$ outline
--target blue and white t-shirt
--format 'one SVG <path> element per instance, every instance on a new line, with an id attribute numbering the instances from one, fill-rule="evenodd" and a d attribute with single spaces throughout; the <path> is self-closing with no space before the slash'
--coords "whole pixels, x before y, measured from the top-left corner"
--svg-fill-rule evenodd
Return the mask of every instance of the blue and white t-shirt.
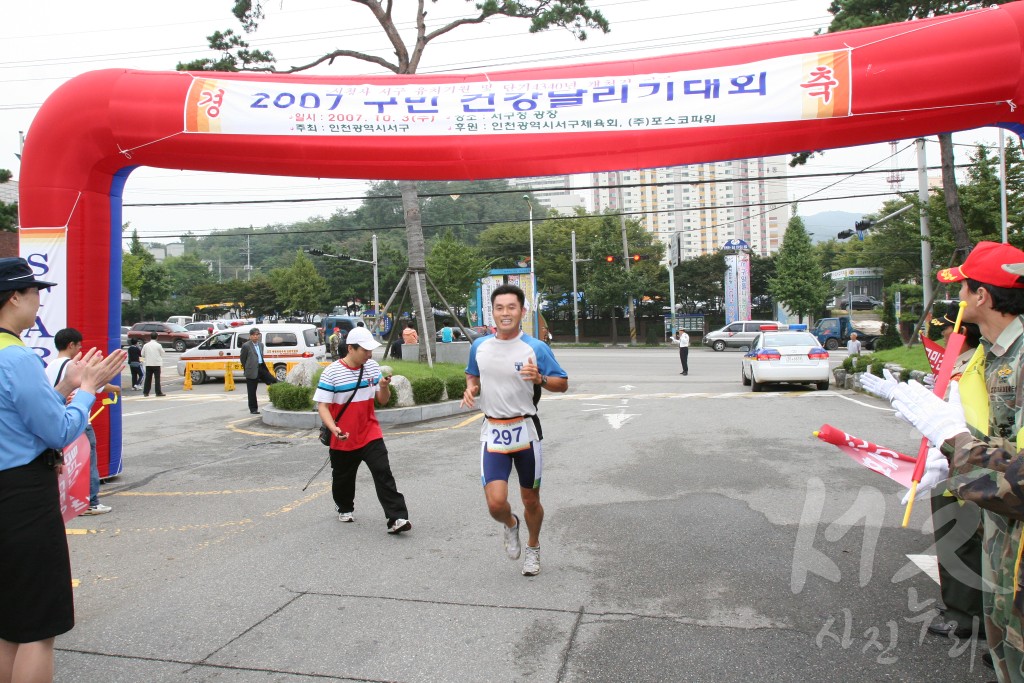
<path id="1" fill-rule="evenodd" d="M 533 402 L 535 384 L 525 380 L 518 374 L 530 358 L 534 359 L 541 375 L 566 378 L 567 374 L 556 361 L 549 347 L 541 341 L 521 332 L 515 339 L 503 340 L 491 335 L 476 340 L 471 348 L 466 373 L 480 378 L 480 394 L 476 401 L 477 406 L 488 416 L 494 418 L 510 418 L 535 414 L 537 410 Z M 532 439 L 536 441 L 537 435 L 532 420 L 526 420 Z M 481 439 L 487 441 L 488 425 L 485 419 L 481 431 Z"/>

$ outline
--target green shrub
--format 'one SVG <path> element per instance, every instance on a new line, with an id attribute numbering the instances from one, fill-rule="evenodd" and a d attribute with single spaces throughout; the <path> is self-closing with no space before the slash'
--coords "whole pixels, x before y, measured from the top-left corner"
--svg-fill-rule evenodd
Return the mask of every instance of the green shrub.
<path id="1" fill-rule="evenodd" d="M 899 377 L 900 381 L 905 382 L 911 379 L 911 374 L 912 370 L 909 368 L 904 368 L 900 373 Z"/>
<path id="2" fill-rule="evenodd" d="M 323 372 L 327 368 L 321 367 L 312 375 L 311 381 L 311 385 L 315 392 L 315 388 L 318 386 L 319 380 Z"/>
<path id="3" fill-rule="evenodd" d="M 414 401 L 417 405 L 438 402 L 442 397 L 445 385 L 443 380 L 438 377 L 429 376 L 415 379 L 411 381 Z"/>
<path id="4" fill-rule="evenodd" d="M 661 344 L 661 330 L 653 325 L 648 325 L 646 332 L 646 337 L 645 344 L 649 346 L 657 346 Z M 451 396 L 450 391 L 448 396 Z"/>
<path id="5" fill-rule="evenodd" d="M 308 411 L 313 409 L 312 397 L 314 388 L 297 386 L 286 382 L 278 382 L 267 387 L 272 405 L 278 409 L 296 411 Z"/>
<path id="6" fill-rule="evenodd" d="M 902 347 L 904 342 L 897 336 L 899 335 L 893 336 L 887 333 L 885 336 L 880 337 L 875 340 L 873 346 L 874 350 L 880 351 Z"/>
<path id="7" fill-rule="evenodd" d="M 454 377 L 448 377 L 445 382 L 448 399 L 451 400 L 461 399 L 466 389 L 466 379 L 464 373 L 463 375 Z"/>

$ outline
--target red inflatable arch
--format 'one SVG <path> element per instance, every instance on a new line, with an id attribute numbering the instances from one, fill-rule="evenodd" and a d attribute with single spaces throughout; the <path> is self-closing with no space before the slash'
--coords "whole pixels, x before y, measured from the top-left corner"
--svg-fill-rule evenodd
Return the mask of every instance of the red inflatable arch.
<path id="1" fill-rule="evenodd" d="M 377 179 L 481 179 L 665 166 L 857 145 L 993 125 L 1021 129 L 1023 2 L 933 19 L 789 41 L 638 60 L 484 74 L 334 77 L 107 70 L 83 74 L 62 86 L 41 106 L 25 145 L 20 176 L 21 250 L 39 272 L 62 284 L 45 298 L 40 319 L 26 339 L 44 355 L 51 353 L 50 336 L 66 324 L 82 330 L 88 345 L 119 347 L 121 262 L 121 196 L 127 177 L 136 166 L 290 176 Z M 116 405 L 97 420 L 102 475 L 121 472 L 121 413 Z"/>

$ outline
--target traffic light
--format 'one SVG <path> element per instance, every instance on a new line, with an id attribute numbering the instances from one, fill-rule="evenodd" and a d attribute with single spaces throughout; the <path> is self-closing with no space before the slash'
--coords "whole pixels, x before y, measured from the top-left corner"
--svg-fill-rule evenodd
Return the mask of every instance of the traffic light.
<path id="1" fill-rule="evenodd" d="M 307 249 L 306 252 L 307 253 L 311 255 L 321 256 L 325 255 L 323 251 L 319 249 Z"/>
<path id="2" fill-rule="evenodd" d="M 620 258 L 614 255 L 604 255 L 603 260 L 607 263 L 612 264 L 618 262 L 619 259 Z"/>
<path id="3" fill-rule="evenodd" d="M 651 257 L 648 255 L 637 254 L 633 254 L 629 257 L 632 262 L 638 262 L 642 260 L 647 260 Z"/>
<path id="4" fill-rule="evenodd" d="M 847 239 L 853 236 L 855 231 L 851 229 L 840 231 L 837 235 L 837 239 Z"/>

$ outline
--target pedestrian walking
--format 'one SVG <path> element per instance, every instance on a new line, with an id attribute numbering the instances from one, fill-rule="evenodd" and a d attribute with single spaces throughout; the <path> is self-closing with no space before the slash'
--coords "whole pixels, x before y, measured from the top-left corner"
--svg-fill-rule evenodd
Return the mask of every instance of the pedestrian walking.
<path id="1" fill-rule="evenodd" d="M 134 338 L 129 341 L 129 346 L 127 351 L 128 357 L 128 363 L 131 374 L 131 386 L 132 390 L 136 391 L 140 390 L 144 375 L 143 368 L 141 347 L 137 339 Z"/>
<path id="2" fill-rule="evenodd" d="M 50 383 L 38 356 L 24 344 L 19 335 L 36 325 L 41 292 L 55 284 L 37 279 L 28 263 L 22 258 L 1 258 L 0 263 L 0 377 L 0 438 L 4 445 L 0 452 L 0 578 L 0 681 L 48 681 L 53 679 L 55 637 L 74 628 L 74 609 L 70 560 L 61 510 L 57 475 L 63 466 L 61 449 L 84 432 L 97 391 L 123 371 L 126 353 L 118 348 L 105 358 L 95 349 L 73 359 L 56 390 Z"/>
<path id="3" fill-rule="evenodd" d="M 862 344 L 859 340 L 856 332 L 851 332 L 847 345 L 848 356 L 859 356 L 862 352 Z"/>
<path id="4" fill-rule="evenodd" d="M 525 296 L 519 286 L 502 285 L 492 290 L 491 301 L 497 333 L 474 341 L 466 371 L 467 386 L 462 401 L 464 407 L 475 407 L 478 403 L 485 417 L 481 431 L 481 471 L 485 497 L 491 518 L 503 524 L 503 541 L 506 554 L 510 560 L 518 559 L 521 553 L 519 516 L 513 513 L 508 498 L 508 482 L 514 465 L 518 476 L 528 535 L 522 574 L 535 577 L 540 571 L 540 533 L 544 516 L 540 495 L 543 462 L 541 444 L 544 437 L 536 407 L 543 389 L 561 393 L 568 389 L 568 376 L 558 364 L 550 348 L 543 342 L 522 332 L 520 326 L 524 314 Z"/>
<path id="5" fill-rule="evenodd" d="M 161 373 L 164 357 L 164 351 L 162 345 L 157 341 L 158 337 L 157 332 L 152 332 L 150 341 L 143 345 L 141 353 L 145 369 L 145 377 L 143 391 L 144 397 L 148 397 L 155 384 L 156 396 L 161 397 L 165 395 L 162 391 L 161 384 Z"/>
<path id="6" fill-rule="evenodd" d="M 255 415 L 259 414 L 257 395 L 258 386 L 261 381 L 268 385 L 276 384 L 278 380 L 270 371 L 265 362 L 265 347 L 262 341 L 262 334 L 258 328 L 252 328 L 249 333 L 249 340 L 242 345 L 240 352 L 240 358 L 246 383 L 248 398 L 248 406 L 251 414 Z"/>
<path id="7" fill-rule="evenodd" d="M 378 499 L 383 509 L 388 533 L 398 534 L 412 529 L 404 495 L 398 490 L 389 462 L 388 453 L 374 409 L 374 400 L 385 406 L 390 399 L 391 376 L 383 374 L 377 362 L 372 359 L 372 351 L 381 346 L 365 327 L 356 327 L 347 334 L 345 355 L 323 370 L 313 398 L 323 423 L 332 433 L 329 453 L 332 472 L 332 496 L 341 522 L 354 522 L 354 506 L 356 475 L 360 464 L 365 462 L 373 478 Z"/>
<path id="8" fill-rule="evenodd" d="M 688 355 L 690 340 L 689 335 L 684 330 L 680 329 L 677 334 L 676 340 L 678 344 L 680 359 L 682 370 L 680 374 L 685 376 L 688 375 Z"/>

